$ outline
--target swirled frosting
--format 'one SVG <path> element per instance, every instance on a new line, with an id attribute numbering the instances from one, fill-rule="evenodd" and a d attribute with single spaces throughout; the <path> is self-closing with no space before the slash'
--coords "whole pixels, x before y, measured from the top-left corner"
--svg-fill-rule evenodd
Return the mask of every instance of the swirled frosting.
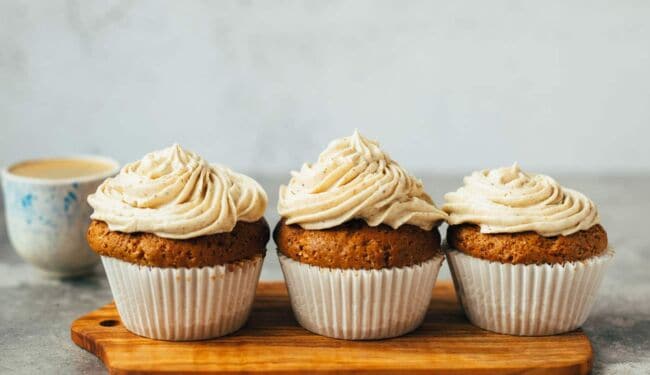
<path id="1" fill-rule="evenodd" d="M 96 192 L 87 198 L 94 211 L 90 218 L 106 222 L 110 230 L 129 233 L 136 232 L 149 232 L 161 237 L 176 239 L 186 239 L 200 236 L 232 231 L 238 221 L 251 222 L 257 221 L 263 216 L 267 203 L 267 196 L 261 186 L 251 178 L 221 166 L 208 164 L 204 159 L 194 153 L 183 149 L 178 145 L 147 154 L 143 159 L 124 166 L 118 175 L 103 182 L 98 188 Z"/>
<path id="2" fill-rule="evenodd" d="M 569 235 L 578 231 L 588 229 L 599 223 L 599 214 L 593 202 L 580 192 L 563 187 L 550 177 L 545 175 L 526 173 L 516 163 L 512 166 L 498 169 L 477 171 L 464 178 L 464 186 L 444 196 L 446 201 L 442 208 L 449 214 L 448 222 L 452 225 L 464 223 L 479 224 L 481 233 L 514 233 L 528 231 L 533 231 L 543 236 Z"/>
<path id="3" fill-rule="evenodd" d="M 379 148 L 378 142 L 366 139 L 356 131 L 352 136 L 332 141 L 314 164 L 304 164 L 299 172 L 292 172 L 292 177 L 288 185 L 280 187 L 278 211 L 288 224 L 299 224 L 303 229 L 314 230 L 331 228 L 353 219 L 363 219 L 371 226 L 386 224 L 395 229 L 404 224 L 415 225 L 425 230 L 429 230 L 446 218 L 446 214 L 435 205 L 430 197 L 425 193 L 421 182 L 409 174 Z"/>

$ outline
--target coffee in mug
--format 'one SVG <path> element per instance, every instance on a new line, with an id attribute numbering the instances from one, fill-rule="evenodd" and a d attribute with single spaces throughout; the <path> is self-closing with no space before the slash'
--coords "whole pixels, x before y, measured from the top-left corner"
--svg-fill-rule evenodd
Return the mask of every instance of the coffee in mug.
<path id="1" fill-rule="evenodd" d="M 2 170 L 2 183 L 7 229 L 10 241 L 18 254 L 28 262 L 50 275 L 63 277 L 84 274 L 92 270 L 99 260 L 98 256 L 88 248 L 85 237 L 91 211 L 86 199 L 88 195 L 94 192 L 102 181 L 118 172 L 119 166 L 117 162 L 108 158 L 89 156 L 62 158 L 47 158 L 20 162 Z"/>
<path id="2" fill-rule="evenodd" d="M 50 179 L 54 180 L 86 177 L 90 176 L 99 175 L 115 170 L 115 163 L 105 161 L 77 158 L 62 158 L 60 159 L 47 159 L 26 161 L 21 163 L 16 164 L 9 169 L 9 173 L 18 176 L 43 179 Z"/>

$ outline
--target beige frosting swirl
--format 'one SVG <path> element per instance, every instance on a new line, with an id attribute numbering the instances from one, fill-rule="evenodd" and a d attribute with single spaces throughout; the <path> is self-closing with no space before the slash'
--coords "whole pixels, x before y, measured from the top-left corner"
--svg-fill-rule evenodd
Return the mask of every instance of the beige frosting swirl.
<path id="1" fill-rule="evenodd" d="M 456 191 L 445 195 L 446 202 L 442 208 L 449 213 L 448 223 L 453 225 L 464 223 L 478 224 L 482 233 L 514 233 L 528 231 L 533 231 L 543 236 L 568 235 L 591 227 L 599 223 L 599 214 L 593 202 L 584 195 L 574 190 L 562 187 L 549 176 L 522 172 L 516 162 L 512 167 L 478 171 L 464 179 L 465 185 Z"/>
<path id="2" fill-rule="evenodd" d="M 378 143 L 365 138 L 355 131 L 354 135 L 331 142 L 315 164 L 304 164 L 299 172 L 292 172 L 292 178 L 287 186 L 280 186 L 278 211 L 288 224 L 299 224 L 303 229 L 316 230 L 334 227 L 352 219 L 364 219 L 371 227 L 384 223 L 396 229 L 403 224 L 412 224 L 428 231 L 446 218 L 446 214 L 435 205 L 430 197 L 425 193 L 421 182 L 410 175 L 380 149 Z"/>
<path id="3" fill-rule="evenodd" d="M 116 177 L 107 179 L 98 188 L 96 192 L 87 198 L 94 211 L 90 218 L 106 222 L 110 230 L 130 233 L 135 232 L 149 232 L 161 237 L 176 239 L 186 239 L 200 236 L 232 231 L 238 221 L 251 222 L 259 220 L 263 216 L 267 203 L 267 196 L 261 186 L 251 178 L 221 166 L 208 164 L 204 159 L 192 152 L 182 149 L 178 144 L 165 149 L 147 154 L 143 159 L 126 165 Z"/>

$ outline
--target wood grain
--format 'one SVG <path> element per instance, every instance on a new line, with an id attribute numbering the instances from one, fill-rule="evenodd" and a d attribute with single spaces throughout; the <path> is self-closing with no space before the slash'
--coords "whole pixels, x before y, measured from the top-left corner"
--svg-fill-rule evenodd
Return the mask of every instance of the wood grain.
<path id="1" fill-rule="evenodd" d="M 114 304 L 109 304 L 74 321 L 71 327 L 72 340 L 81 347 L 98 356 L 112 373 L 151 373 L 208 372 L 218 373 L 239 372 L 257 373 L 262 372 L 291 373 L 308 372 L 353 372 L 357 373 L 398 372 L 411 373 L 415 372 L 490 374 L 585 374 L 591 370 L 592 350 L 589 340 L 581 330 L 558 336 L 538 337 L 520 337 L 501 335 L 482 330 L 469 324 L 457 303 L 452 283 L 440 282 L 433 291 L 433 298 L 423 326 L 410 334 L 398 338 L 374 341 L 349 341 L 332 339 L 313 334 L 300 327 L 293 318 L 284 283 L 260 283 L 252 313 L 247 325 L 237 333 L 214 340 L 191 342 L 171 342 L 150 340 L 130 333 L 121 325 Z"/>

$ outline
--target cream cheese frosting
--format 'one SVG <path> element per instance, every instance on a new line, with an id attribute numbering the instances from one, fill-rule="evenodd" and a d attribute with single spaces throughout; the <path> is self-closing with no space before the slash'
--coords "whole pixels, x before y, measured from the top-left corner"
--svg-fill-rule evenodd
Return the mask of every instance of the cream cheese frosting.
<path id="1" fill-rule="evenodd" d="M 285 218 L 287 224 L 299 224 L 303 229 L 316 230 L 331 228 L 353 219 L 364 219 L 369 226 L 377 226 L 383 223 L 395 229 L 404 224 L 411 224 L 429 231 L 447 217 L 446 213 L 439 209 L 425 192 L 421 182 L 408 173 L 379 148 L 379 144 L 364 137 L 357 131 L 351 136 L 333 141 L 320 155 L 315 164 L 304 164 L 299 172 L 292 172 L 292 177 L 288 185 L 280 187 L 278 209 L 280 215 Z"/>
<path id="2" fill-rule="evenodd" d="M 549 176 L 523 172 L 516 162 L 513 166 L 498 169 L 477 171 L 464 178 L 464 186 L 444 196 L 446 202 L 442 207 L 449 215 L 448 222 L 452 225 L 464 223 L 479 224 L 481 233 L 515 233 L 527 231 L 533 231 L 543 236 L 569 235 L 578 231 L 588 229 L 599 223 L 599 214 L 593 202 L 580 192 L 563 187 Z"/>
<path id="3" fill-rule="evenodd" d="M 213 234 L 232 231 L 238 221 L 251 222 L 257 221 L 263 216 L 267 203 L 266 193 L 256 181 L 249 177 L 218 165 L 211 165 L 198 155 L 175 144 L 168 148 L 145 155 L 143 159 L 124 166 L 118 175 L 103 182 L 96 191 L 87 198 L 94 211 L 90 218 L 106 222 L 110 230 L 129 233 L 138 232 L 149 232 L 161 237 L 175 239 L 184 239 Z"/>

